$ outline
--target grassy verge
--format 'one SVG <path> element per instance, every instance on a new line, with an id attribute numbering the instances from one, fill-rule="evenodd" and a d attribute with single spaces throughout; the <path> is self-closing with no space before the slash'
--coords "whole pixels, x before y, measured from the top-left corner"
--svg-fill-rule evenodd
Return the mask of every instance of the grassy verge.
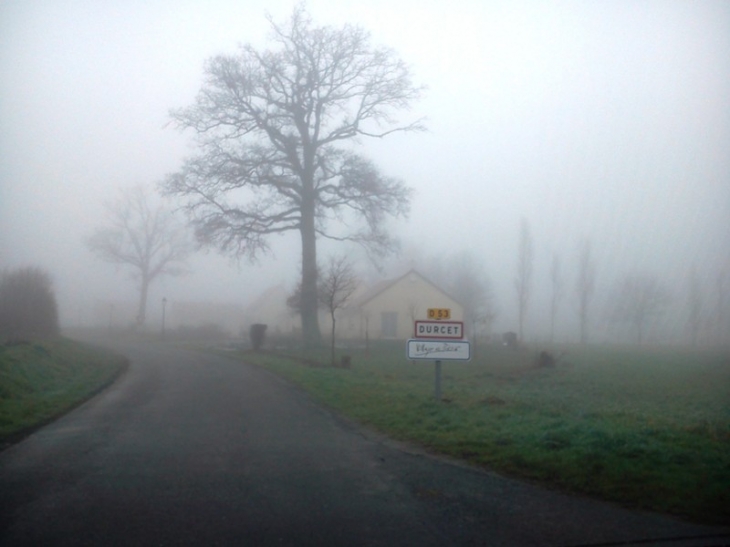
<path id="1" fill-rule="evenodd" d="M 429 362 L 407 362 L 402 345 L 374 348 L 369 355 L 353 350 L 351 369 L 310 366 L 313 361 L 327 362 L 326 355 L 308 355 L 309 365 L 298 356 L 246 353 L 239 356 L 247 362 L 258 364 L 300 385 L 317 400 L 351 418 L 391 436 L 510 475 L 567 491 L 585 493 L 632 507 L 675 514 L 703 523 L 730 524 L 730 359 L 727 354 L 607 349 L 574 350 L 553 369 L 539 369 L 534 366 L 534 355 L 495 348 L 480 351 L 479 357 L 468 363 L 443 363 L 443 402 L 436 402 L 433 397 L 434 366 Z"/>
<path id="2" fill-rule="evenodd" d="M 111 383 L 126 367 L 125 358 L 66 339 L 53 340 L 12 346 L 0 346 L 0 448 L 21 438 L 37 427 L 49 422 L 78 405 Z"/>

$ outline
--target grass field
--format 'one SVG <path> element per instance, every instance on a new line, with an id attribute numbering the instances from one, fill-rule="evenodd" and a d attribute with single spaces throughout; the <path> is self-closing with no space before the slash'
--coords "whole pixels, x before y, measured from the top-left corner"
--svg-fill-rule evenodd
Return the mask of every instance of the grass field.
<path id="1" fill-rule="evenodd" d="M 124 358 L 66 339 L 47 341 L 9 346 L 0 346 L 0 447 L 21 437 L 40 425 L 46 423 L 73 408 L 110 383 L 125 369 L 126 363 Z"/>
<path id="2" fill-rule="evenodd" d="M 351 369 L 312 366 L 312 362 L 328 362 L 327 352 L 307 356 L 308 365 L 295 355 L 242 353 L 240 359 L 261 365 L 301 386 L 317 400 L 351 418 L 395 438 L 417 443 L 435 452 L 463 459 L 499 472 L 567 491 L 584 493 L 633 507 L 671 513 L 700 522 L 730 524 L 730 355 L 718 352 L 694 353 L 674 349 L 647 351 L 597 348 L 572 350 L 552 369 L 536 368 L 534 353 L 512 351 L 499 347 L 483 349 L 470 363 L 443 362 L 443 402 L 434 400 L 434 365 L 430 362 L 408 362 L 403 344 L 373 347 L 366 357 L 364 351 L 349 351 L 353 364 Z"/>

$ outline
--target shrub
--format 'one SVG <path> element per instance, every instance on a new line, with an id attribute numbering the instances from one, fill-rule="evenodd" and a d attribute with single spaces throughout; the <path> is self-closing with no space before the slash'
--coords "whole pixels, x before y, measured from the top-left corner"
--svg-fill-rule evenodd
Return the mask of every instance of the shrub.
<path id="1" fill-rule="evenodd" d="M 57 304 L 50 276 L 40 268 L 34 267 L 28 267 L 4 272 L 0 276 L 0 338 L 5 341 L 11 341 L 30 340 L 57 336 L 59 331 L 58 313 Z"/>
<path id="2" fill-rule="evenodd" d="M 262 347 L 265 340 L 265 336 L 267 325 L 265 324 L 254 324 L 250 326 L 249 335 L 250 341 L 254 350 L 258 351 Z"/>

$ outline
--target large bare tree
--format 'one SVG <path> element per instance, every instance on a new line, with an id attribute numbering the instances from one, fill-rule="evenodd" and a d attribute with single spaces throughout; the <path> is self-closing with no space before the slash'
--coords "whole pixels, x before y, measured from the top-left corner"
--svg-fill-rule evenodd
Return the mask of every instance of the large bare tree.
<path id="1" fill-rule="evenodd" d="M 185 262 L 192 249 L 189 239 L 184 228 L 167 208 L 153 204 L 153 197 L 149 191 L 140 185 L 121 191 L 118 199 L 106 205 L 108 221 L 107 225 L 96 230 L 87 242 L 89 249 L 99 258 L 105 261 L 129 267 L 139 284 L 139 300 L 136 326 L 143 327 L 146 317 L 147 298 L 150 284 L 156 279 L 165 275 L 175 276 L 185 272 Z"/>
<path id="2" fill-rule="evenodd" d="M 588 340 L 588 320 L 589 306 L 594 293 L 596 270 L 595 263 L 591 256 L 591 245 L 589 240 L 585 240 L 580 244 L 578 255 L 578 274 L 576 284 L 576 291 L 578 298 L 578 311 L 580 331 L 580 344 L 586 344 Z"/>
<path id="3" fill-rule="evenodd" d="M 163 185 L 165 192 L 188 198 L 186 206 L 199 241 L 227 253 L 252 260 L 269 250 L 269 236 L 292 231 L 300 234 L 302 253 L 301 314 L 304 343 L 317 345 L 321 340 L 317 316 L 317 237 L 355 241 L 364 245 L 370 252 L 383 253 L 392 250 L 394 242 L 383 224 L 386 217 L 408 215 L 411 191 L 399 180 L 384 176 L 372 162 L 352 151 L 352 143 L 363 137 L 382 138 L 394 132 L 424 129 L 420 122 L 400 123 L 393 115 L 419 97 L 422 89 L 413 85 L 409 69 L 390 49 L 372 46 L 367 31 L 349 24 L 341 28 L 316 27 L 300 4 L 286 24 L 277 24 L 269 17 L 273 47 L 264 51 L 245 44 L 237 55 L 221 55 L 206 61 L 205 81 L 193 105 L 170 113 L 180 129 L 192 129 L 197 136 L 200 153 L 186 160 L 180 171 L 167 177 Z"/>
<path id="4" fill-rule="evenodd" d="M 518 329 L 520 343 L 524 342 L 524 324 L 526 316 L 531 292 L 533 264 L 533 241 L 528 222 L 525 218 L 521 218 L 520 225 L 519 244 L 518 251 L 517 272 L 515 278 L 515 288 L 517 293 L 518 309 Z"/>

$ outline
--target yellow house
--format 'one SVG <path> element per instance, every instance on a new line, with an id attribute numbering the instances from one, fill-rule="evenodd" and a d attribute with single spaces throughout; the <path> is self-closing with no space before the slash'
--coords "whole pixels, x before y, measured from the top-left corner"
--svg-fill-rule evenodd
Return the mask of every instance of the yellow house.
<path id="1" fill-rule="evenodd" d="M 368 288 L 360 287 L 345 307 L 336 311 L 336 338 L 340 341 L 354 341 L 386 339 L 404 340 L 414 336 L 414 321 L 428 319 L 426 311 L 430 308 L 450 309 L 451 320 L 463 322 L 463 306 L 437 286 L 415 270 L 411 270 L 397 278 L 380 282 Z M 277 285 L 267 290 L 248 306 L 246 313 L 247 325 L 264 322 L 268 326 L 267 335 L 300 335 L 300 317 L 286 305 L 288 293 L 284 285 Z M 330 337 L 332 322 L 326 309 L 319 309 L 319 323 L 324 338 Z"/>
<path id="2" fill-rule="evenodd" d="M 456 321 L 463 321 L 463 306 L 436 285 L 413 269 L 398 278 L 378 283 L 365 292 L 343 311 L 342 319 L 338 320 L 343 329 L 338 328 L 338 338 L 381 339 L 407 339 L 413 337 L 415 320 L 427 320 L 427 310 L 431 308 L 449 309 L 451 314 L 450 319 Z"/>

